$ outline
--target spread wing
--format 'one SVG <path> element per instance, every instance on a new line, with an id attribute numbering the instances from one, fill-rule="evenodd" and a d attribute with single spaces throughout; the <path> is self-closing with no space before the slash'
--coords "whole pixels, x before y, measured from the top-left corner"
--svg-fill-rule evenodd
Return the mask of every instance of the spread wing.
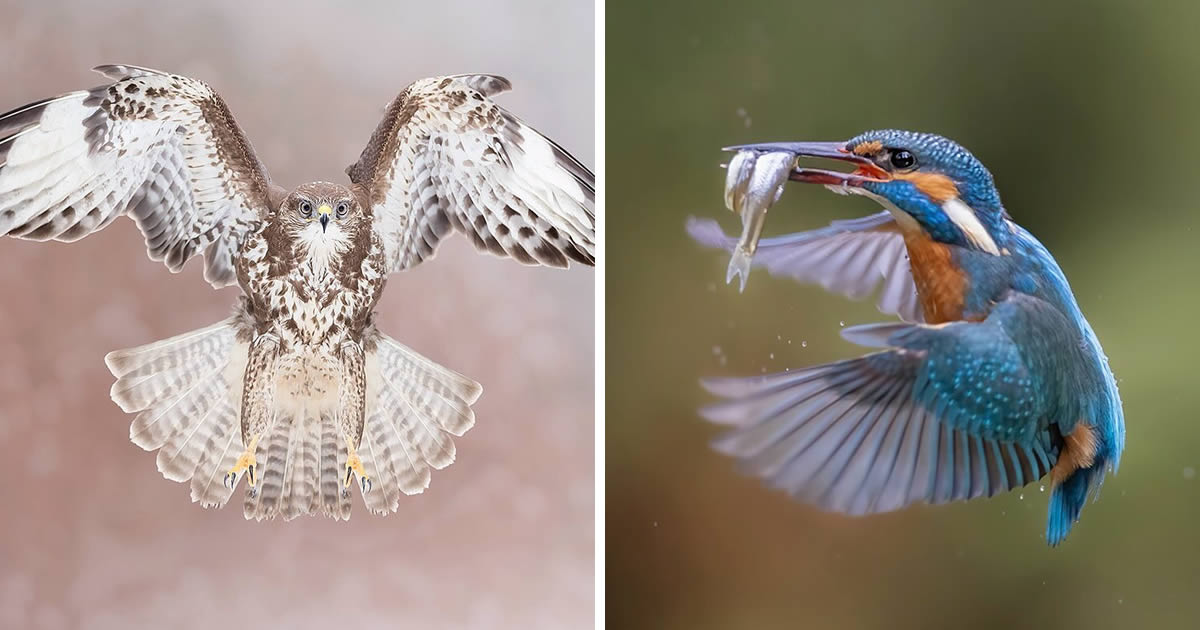
<path id="1" fill-rule="evenodd" d="M 528 264 L 567 267 L 570 260 L 591 266 L 595 261 L 594 175 L 564 149 L 493 102 L 490 97 L 511 88 L 506 78 L 488 75 L 460 75 L 417 80 L 394 99 L 357 162 L 346 169 L 351 181 L 365 189 L 393 271 L 408 269 L 433 256 L 441 239 L 452 227 L 468 236 L 478 248 Z"/>
<path id="2" fill-rule="evenodd" d="M 197 252 L 205 253 L 205 279 L 219 288 L 235 281 L 232 259 L 239 239 L 269 205 L 270 179 L 220 97 L 201 81 L 132 66 L 102 66 L 95 68 L 114 83 L 33 103 L 0 116 L 0 234 L 34 240 L 75 241 L 104 227 L 127 212 L 145 235 L 149 256 L 176 273 Z"/>
<path id="3" fill-rule="evenodd" d="M 898 227 L 887 211 L 858 219 L 834 221 L 829 227 L 773 238 L 762 239 L 753 260 L 754 265 L 765 267 L 774 275 L 790 276 L 801 282 L 818 284 L 828 290 L 835 291 L 853 299 L 863 299 L 879 290 L 877 306 L 881 312 L 898 315 L 907 322 L 923 322 L 924 318 L 909 264 L 906 247 Z M 731 251 L 738 239 L 726 235 L 714 220 L 690 218 L 687 225 L 688 233 L 701 244 Z"/>
<path id="4" fill-rule="evenodd" d="M 1066 366 L 1085 363 L 1077 332 L 1060 310 L 1037 298 L 1012 293 L 982 322 L 958 322 L 937 326 L 894 323 L 844 329 L 843 336 L 852 342 L 885 349 L 861 358 L 751 378 L 707 380 L 706 388 L 727 399 L 703 410 L 707 419 L 735 427 L 716 441 L 718 450 L 738 457 L 750 471 L 802 499 L 831 510 L 860 515 L 895 510 L 918 501 L 938 503 L 992 495 L 1028 484 L 1049 472 L 1059 457 L 1062 436 L 1070 433 L 1083 413 L 1077 397 L 1061 402 L 1058 392 L 1079 390 Z"/>

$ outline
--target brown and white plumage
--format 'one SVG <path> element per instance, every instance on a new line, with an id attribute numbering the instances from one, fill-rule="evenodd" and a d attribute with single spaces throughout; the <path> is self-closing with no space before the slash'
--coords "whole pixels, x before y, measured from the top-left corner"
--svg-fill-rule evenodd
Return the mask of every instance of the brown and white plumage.
<path id="1" fill-rule="evenodd" d="M 453 227 L 470 237 L 478 249 L 512 257 L 523 263 L 567 267 L 569 260 L 591 265 L 595 262 L 594 225 L 594 175 L 563 149 L 487 98 L 512 88 L 505 78 L 489 75 L 462 75 L 416 81 L 392 101 L 359 160 L 346 169 L 351 181 L 364 187 L 383 234 L 391 270 L 407 269 L 432 256 L 443 235 Z"/>
<path id="2" fill-rule="evenodd" d="M 422 492 L 432 473 L 455 460 L 454 438 L 471 429 L 480 386 L 378 332 L 373 311 L 389 275 L 431 258 L 445 233 L 456 227 L 482 249 L 526 263 L 565 267 L 572 261 L 594 265 L 594 176 L 563 149 L 492 102 L 489 97 L 510 88 L 507 80 L 485 74 L 417 80 L 394 100 L 357 163 L 349 168 L 350 186 L 316 182 L 287 191 L 273 183 L 221 98 L 204 82 L 134 66 L 100 66 L 113 83 L 27 105 L 0 117 L 0 234 L 36 240 L 76 241 L 127 213 L 145 235 L 149 256 L 176 272 L 198 252 L 206 258 L 204 277 L 216 287 L 238 284 L 244 294 L 229 320 L 147 346 L 111 353 L 105 360 L 117 380 L 110 393 L 123 410 L 135 414 L 130 433 L 135 444 L 158 453 L 158 468 L 167 479 L 190 483 L 193 500 L 210 507 L 226 504 L 240 481 L 253 482 L 243 505 L 246 518 L 293 517 L 318 511 L 342 520 L 351 514 L 350 480 L 357 477 L 366 507 L 379 514 L 396 510 L 401 495 Z"/>
<path id="3" fill-rule="evenodd" d="M 269 207 L 273 191 L 266 172 L 220 97 L 203 82 L 132 66 L 99 66 L 97 70 L 117 82 L 31 104 L 0 116 L 0 234 L 35 240 L 74 241 L 104 227 L 126 212 L 145 234 L 149 256 L 176 272 L 195 254 L 202 251 L 208 259 L 204 277 L 217 288 L 233 283 L 232 260 L 239 238 L 258 220 L 261 209 Z"/>

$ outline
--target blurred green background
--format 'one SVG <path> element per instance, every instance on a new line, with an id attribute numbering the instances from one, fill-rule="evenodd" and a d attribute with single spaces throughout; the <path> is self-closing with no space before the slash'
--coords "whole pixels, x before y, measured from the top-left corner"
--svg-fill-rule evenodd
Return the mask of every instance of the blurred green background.
<path id="1" fill-rule="evenodd" d="M 607 620 L 613 628 L 828 628 L 1197 627 L 1200 623 L 1200 437 L 1196 315 L 1200 300 L 1196 145 L 1200 139 L 1200 5 L 1192 3 L 890 2 L 642 2 L 611 0 L 607 3 L 607 317 Z M 991 168 L 1009 212 L 1055 253 L 1111 360 L 1124 398 L 1129 439 L 1122 466 L 1061 548 L 1048 549 L 1043 541 L 1047 495 L 1037 484 L 995 499 L 854 519 L 819 512 L 766 489 L 706 446 L 717 431 L 694 412 L 708 400 L 697 385 L 703 375 L 747 375 L 861 355 L 862 351 L 838 338 L 839 326 L 885 321 L 870 302 L 856 303 L 755 270 L 743 295 L 723 282 L 727 256 L 695 246 L 682 231 L 687 215 L 718 217 L 729 232 L 739 223 L 723 206 L 722 145 L 767 140 L 839 140 L 882 126 L 937 132 L 960 141 Z M 877 211 L 867 199 L 837 197 L 817 187 L 790 186 L 767 220 L 766 235 L 787 233 Z"/>

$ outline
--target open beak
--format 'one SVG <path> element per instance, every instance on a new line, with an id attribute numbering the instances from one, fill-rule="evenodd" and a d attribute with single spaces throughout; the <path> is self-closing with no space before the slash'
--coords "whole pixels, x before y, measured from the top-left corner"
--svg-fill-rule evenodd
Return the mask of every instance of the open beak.
<path id="1" fill-rule="evenodd" d="M 857 167 L 852 173 L 796 166 L 789 175 L 789 180 L 831 186 L 846 186 L 861 187 L 864 183 L 888 181 L 892 178 L 889 173 L 878 166 L 870 158 L 854 154 L 846 148 L 844 143 L 834 142 L 782 142 L 740 145 L 725 147 L 724 151 L 746 151 L 791 153 L 801 158 L 807 157 L 831 159 L 852 163 Z"/>

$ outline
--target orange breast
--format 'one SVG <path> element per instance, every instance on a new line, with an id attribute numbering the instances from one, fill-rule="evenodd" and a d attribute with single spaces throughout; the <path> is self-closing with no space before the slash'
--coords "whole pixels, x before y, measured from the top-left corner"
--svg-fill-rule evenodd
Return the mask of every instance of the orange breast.
<path id="1" fill-rule="evenodd" d="M 953 262 L 950 249 L 947 245 L 935 242 L 922 232 L 905 234 L 905 240 L 918 296 L 921 302 L 927 324 L 939 324 L 962 319 L 967 281 L 966 273 Z"/>

